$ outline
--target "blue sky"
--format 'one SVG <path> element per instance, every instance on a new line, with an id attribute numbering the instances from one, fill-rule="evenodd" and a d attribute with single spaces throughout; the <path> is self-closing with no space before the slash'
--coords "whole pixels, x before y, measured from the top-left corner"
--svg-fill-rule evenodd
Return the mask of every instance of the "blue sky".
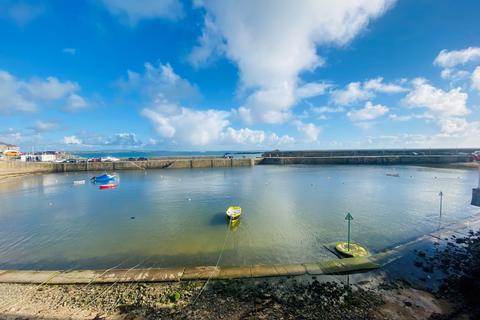
<path id="1" fill-rule="evenodd" d="M 172 0 L 26 1 L 0 0 L 0 141 L 18 144 L 25 149 L 93 150 L 98 149 L 211 150 L 226 150 L 452 147 L 480 147 L 480 5 L 478 1 L 390 0 L 328 1 L 274 1 L 188 1 Z"/>

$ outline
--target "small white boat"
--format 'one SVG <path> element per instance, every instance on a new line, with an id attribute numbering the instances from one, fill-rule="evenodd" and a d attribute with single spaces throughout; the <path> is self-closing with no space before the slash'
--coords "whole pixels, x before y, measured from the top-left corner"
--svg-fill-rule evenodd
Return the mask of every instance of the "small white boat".
<path id="1" fill-rule="evenodd" d="M 77 185 L 81 185 L 85 184 L 86 180 L 76 180 L 72 182 L 74 183 L 72 184 Z"/>

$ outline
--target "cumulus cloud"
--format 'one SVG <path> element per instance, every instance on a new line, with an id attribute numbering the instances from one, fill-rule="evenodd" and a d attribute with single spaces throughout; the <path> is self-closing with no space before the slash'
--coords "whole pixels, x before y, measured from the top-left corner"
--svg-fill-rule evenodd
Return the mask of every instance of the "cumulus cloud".
<path id="1" fill-rule="evenodd" d="M 312 143 L 317 141 L 321 131 L 321 129 L 314 124 L 312 123 L 305 123 L 299 120 L 295 120 L 294 123 L 298 131 L 302 133 L 308 143 Z"/>
<path id="2" fill-rule="evenodd" d="M 140 92 L 142 95 L 151 100 L 160 99 L 168 100 L 172 102 L 193 101 L 198 100 L 201 96 L 197 87 L 189 82 L 189 81 L 180 77 L 173 69 L 170 64 L 162 64 L 160 63 L 156 66 L 150 63 L 145 63 L 143 73 L 139 73 L 129 70 L 127 72 L 127 78 L 118 81 L 118 86 L 122 89 L 128 92 L 129 91 Z"/>
<path id="3" fill-rule="evenodd" d="M 248 128 L 242 128 L 237 130 L 230 127 L 222 134 L 222 142 L 230 145 L 235 144 L 233 145 L 264 146 L 287 145 L 294 143 L 295 139 L 287 135 L 279 137 L 276 133 L 267 133 L 262 130 L 252 130 Z"/>
<path id="4" fill-rule="evenodd" d="M 71 94 L 68 98 L 66 106 L 67 111 L 75 111 L 83 109 L 88 107 L 88 103 L 86 99 L 81 96 L 77 94 Z"/>
<path id="5" fill-rule="evenodd" d="M 472 88 L 477 90 L 480 91 L 480 67 L 476 67 L 472 74 L 471 78 Z"/>
<path id="6" fill-rule="evenodd" d="M 461 80 L 468 78 L 470 74 L 468 71 L 462 70 L 458 70 L 450 68 L 446 68 L 441 71 L 441 77 L 446 80 L 458 81 Z"/>
<path id="7" fill-rule="evenodd" d="M 108 145 L 112 145 L 131 146 L 137 146 L 142 145 L 142 143 L 137 137 L 135 133 L 118 133 L 113 136 L 113 138 L 107 140 L 106 143 Z"/>
<path id="8" fill-rule="evenodd" d="M 430 84 L 423 78 L 418 78 L 413 81 L 413 90 L 403 99 L 407 106 L 415 108 L 427 108 L 432 113 L 440 117 L 457 116 L 464 116 L 468 114 L 467 102 L 468 94 L 463 92 L 460 87 L 452 89 L 449 92 L 435 87 Z"/>
<path id="9" fill-rule="evenodd" d="M 456 148 L 463 147 L 478 147 L 480 144 L 480 121 L 475 121 L 469 122 L 462 118 L 452 117 L 450 118 L 441 119 L 441 131 L 436 134 L 407 134 L 388 136 L 370 137 L 369 139 L 371 144 L 377 147 L 400 147 L 445 148 L 452 147 Z"/>
<path id="10" fill-rule="evenodd" d="M 445 91 L 435 87 L 428 83 L 425 79 L 418 78 L 413 81 L 414 89 L 405 97 L 404 102 L 408 107 L 417 108 L 426 108 L 432 117 L 439 127 L 441 132 L 445 136 L 464 136 L 468 133 L 476 132 L 476 128 L 478 127 L 478 123 L 474 122 L 468 122 L 465 118 L 470 112 L 467 106 L 468 93 L 462 92 L 460 87 Z"/>
<path id="11" fill-rule="evenodd" d="M 17 110 L 22 111 L 34 111 L 36 108 L 36 103 L 30 99 L 22 92 L 23 82 L 19 82 L 15 77 L 6 71 L 0 70 L 0 112 L 5 113 Z"/>
<path id="12" fill-rule="evenodd" d="M 64 144 L 71 145 L 77 145 L 82 144 L 82 141 L 78 138 L 76 136 L 72 135 L 73 136 L 64 136 L 63 140 Z"/>
<path id="13" fill-rule="evenodd" d="M 79 90 L 79 84 L 70 81 L 60 82 L 57 78 L 53 77 L 48 77 L 44 80 L 39 78 L 33 78 L 28 82 L 23 84 L 23 86 L 28 92 L 29 96 L 35 99 L 48 101 L 60 99 L 74 92 Z"/>
<path id="14" fill-rule="evenodd" d="M 34 78 L 26 81 L 17 79 L 11 74 L 6 71 L 0 70 L 0 113 L 10 113 L 14 111 L 35 111 L 40 104 L 59 102 L 66 100 L 83 98 L 76 94 L 81 88 L 77 83 L 70 81 L 61 81 L 54 77 L 47 77 L 46 79 Z"/>
<path id="15" fill-rule="evenodd" d="M 144 145 L 137 137 L 135 133 L 117 133 L 112 136 L 109 136 L 97 134 L 82 134 L 79 136 L 75 135 L 69 136 L 64 136 L 63 140 L 64 144 L 72 145 L 95 146 L 123 147 L 136 147 Z"/>
<path id="16" fill-rule="evenodd" d="M 355 122 L 360 121 L 370 121 L 380 117 L 384 115 L 389 111 L 388 107 L 385 106 L 380 104 L 374 105 L 369 101 L 365 104 L 364 108 L 352 111 L 347 112 L 347 117 L 351 120 Z"/>
<path id="17" fill-rule="evenodd" d="M 294 1 L 256 1 L 204 0 L 196 3 L 206 10 L 204 29 L 198 45 L 192 52 L 191 59 L 195 64 L 208 60 L 211 54 L 222 54 L 236 63 L 240 71 L 241 88 L 249 94 L 244 103 L 239 109 L 239 114 L 248 122 L 260 121 L 270 123 L 282 123 L 291 117 L 290 110 L 302 96 L 302 91 L 297 91 L 299 84 L 299 74 L 304 71 L 311 71 L 324 64 L 324 59 L 317 54 L 316 47 L 324 45 L 345 45 L 361 32 L 371 20 L 383 14 L 393 2 L 389 0 L 362 0 L 354 2 L 343 0 L 337 2 L 313 0 L 304 2 L 300 5 Z"/>
<path id="18" fill-rule="evenodd" d="M 352 82 L 347 85 L 345 89 L 339 89 L 332 91 L 331 96 L 332 101 L 336 104 L 344 106 L 353 104 L 358 102 L 363 101 L 370 99 L 374 97 L 376 93 L 382 93 L 389 94 L 400 93 L 408 90 L 404 88 L 401 85 L 393 83 L 384 83 L 382 77 L 372 79 L 368 80 L 362 83 L 360 82 Z"/>
<path id="19" fill-rule="evenodd" d="M 160 63 L 156 66 L 146 62 L 144 71 L 140 73 L 129 70 L 126 79 L 120 80 L 117 84 L 124 90 L 140 94 L 140 100 L 144 100 L 144 107 L 140 113 L 150 121 L 154 129 L 166 144 L 189 147 L 206 147 L 241 145 L 271 145 L 291 143 L 293 138 L 286 136 L 280 137 L 274 133 L 246 128 L 236 129 L 229 127 L 230 123 L 231 112 L 211 108 L 199 110 L 184 106 L 184 102 L 198 99 L 200 94 L 196 86 L 176 73 L 170 65 Z M 317 94 L 321 90 L 320 85 L 305 89 L 310 94 Z"/>
<path id="20" fill-rule="evenodd" d="M 162 101 L 158 101 L 154 106 L 143 109 L 142 114 L 146 117 L 154 124 L 154 128 L 161 137 L 168 138 L 178 143 L 194 146 L 206 146 L 218 141 L 224 128 L 230 123 L 227 119 L 229 113 L 224 111 L 211 109 L 203 111 L 172 105 Z M 164 111 L 167 108 L 168 112 Z"/>
<path id="21" fill-rule="evenodd" d="M 336 107 L 322 106 L 320 107 L 312 107 L 311 110 L 315 113 L 319 114 L 330 113 L 338 113 L 346 111 L 344 107 Z"/>
<path id="22" fill-rule="evenodd" d="M 411 114 L 405 115 L 391 114 L 389 115 L 389 119 L 391 119 L 395 121 L 400 121 L 400 122 L 413 120 L 414 119 L 422 119 L 431 120 L 435 118 L 430 114 L 428 113 L 423 113 L 421 114 Z"/>
<path id="23" fill-rule="evenodd" d="M 323 82 L 312 82 L 299 86 L 296 90 L 296 96 L 299 98 L 309 98 L 319 96 L 325 94 L 327 89 L 331 87 L 331 84 L 330 84 Z"/>
<path id="24" fill-rule="evenodd" d="M 177 0 L 164 0 L 160 1 L 156 0 L 102 0 L 103 3 L 109 11 L 113 14 L 127 19 L 128 22 L 133 25 L 137 24 L 139 20 L 146 19 L 164 18 L 166 19 L 175 20 L 179 18 L 183 15 L 183 10 L 181 2 Z"/>
<path id="25" fill-rule="evenodd" d="M 353 82 L 348 84 L 346 88 L 342 90 L 336 90 L 332 92 L 331 97 L 334 103 L 338 105 L 350 105 L 356 102 L 371 99 L 375 95 L 371 92 L 363 89 L 360 82 Z"/>
<path id="26" fill-rule="evenodd" d="M 57 128 L 58 126 L 59 125 L 55 122 L 43 121 L 39 120 L 35 122 L 35 123 L 31 128 L 36 132 L 46 132 L 51 131 Z"/>
<path id="27" fill-rule="evenodd" d="M 464 65 L 470 62 L 480 61 L 480 47 L 469 47 L 462 50 L 455 50 L 449 51 L 445 49 L 440 52 L 435 59 L 434 62 L 435 65 L 445 68 L 450 68 L 455 67 L 459 65 Z"/>

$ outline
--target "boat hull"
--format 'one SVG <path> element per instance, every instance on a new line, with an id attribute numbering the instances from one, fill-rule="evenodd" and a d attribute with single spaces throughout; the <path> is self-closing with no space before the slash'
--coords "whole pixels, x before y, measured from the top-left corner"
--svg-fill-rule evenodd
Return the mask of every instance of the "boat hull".
<path id="1" fill-rule="evenodd" d="M 119 185 L 115 184 L 107 184 L 99 186 L 99 189 L 103 190 L 104 189 L 110 189 L 115 188 Z"/>

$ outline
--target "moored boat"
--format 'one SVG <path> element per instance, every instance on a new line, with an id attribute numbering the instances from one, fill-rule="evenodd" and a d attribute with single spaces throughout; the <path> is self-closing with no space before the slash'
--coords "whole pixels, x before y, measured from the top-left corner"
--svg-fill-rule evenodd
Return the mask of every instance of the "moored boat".
<path id="1" fill-rule="evenodd" d="M 110 189 L 115 188 L 119 185 L 118 184 L 110 183 L 108 184 L 101 185 L 100 184 L 99 189 Z"/>
<path id="2" fill-rule="evenodd" d="M 116 177 L 116 175 L 103 174 L 103 175 L 93 177 L 90 179 L 94 182 L 108 182 L 115 179 Z"/>
<path id="3" fill-rule="evenodd" d="M 242 211 L 241 207 L 239 206 L 229 206 L 226 211 L 226 215 L 228 220 L 232 222 L 233 222 L 239 219 L 241 215 Z"/>

